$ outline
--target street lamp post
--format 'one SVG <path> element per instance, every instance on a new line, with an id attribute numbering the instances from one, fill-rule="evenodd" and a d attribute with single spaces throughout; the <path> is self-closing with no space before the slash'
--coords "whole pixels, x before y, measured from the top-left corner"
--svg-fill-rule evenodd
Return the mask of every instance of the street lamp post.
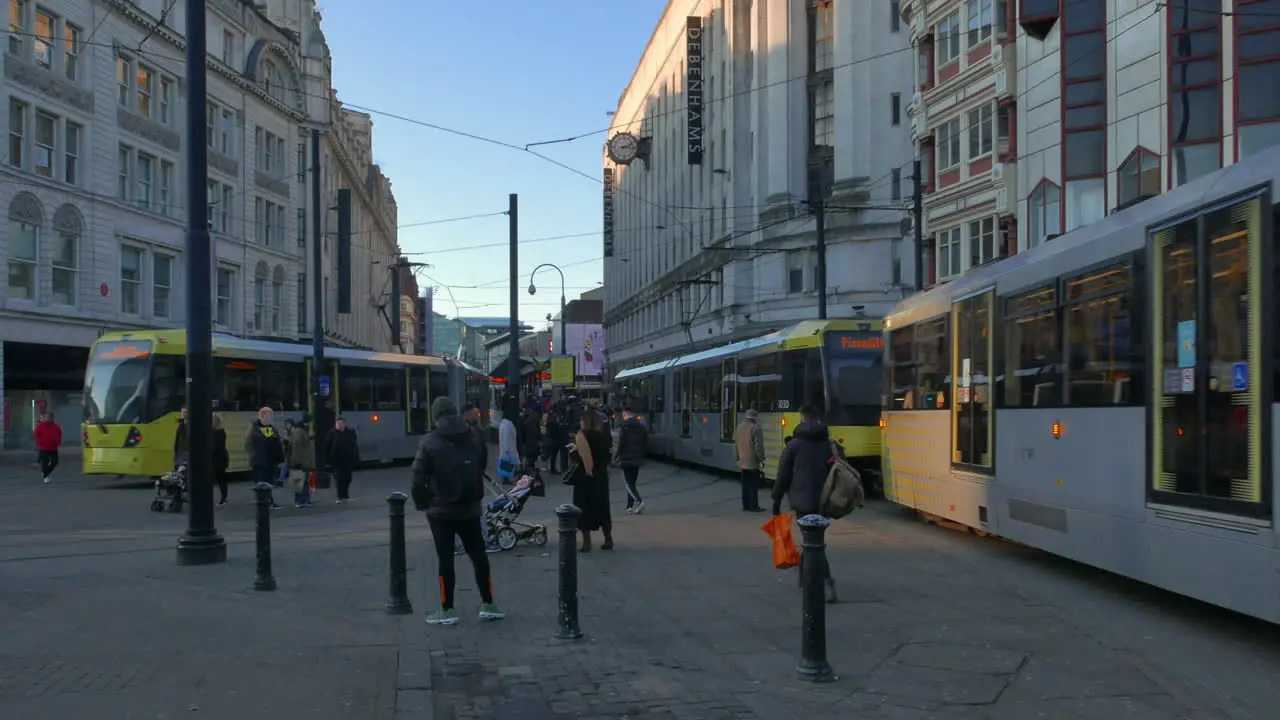
<path id="1" fill-rule="evenodd" d="M 560 309 L 561 319 L 560 323 L 561 335 L 560 341 L 561 355 L 567 355 L 566 313 L 565 315 L 566 303 L 565 291 L 566 289 L 563 272 L 557 265 L 549 263 L 543 263 L 535 268 L 531 273 L 530 285 L 528 291 L 530 295 L 535 295 L 537 290 L 533 280 L 537 272 L 543 268 L 550 268 L 554 269 L 559 273 L 561 281 L 562 291 L 560 299 Z"/>

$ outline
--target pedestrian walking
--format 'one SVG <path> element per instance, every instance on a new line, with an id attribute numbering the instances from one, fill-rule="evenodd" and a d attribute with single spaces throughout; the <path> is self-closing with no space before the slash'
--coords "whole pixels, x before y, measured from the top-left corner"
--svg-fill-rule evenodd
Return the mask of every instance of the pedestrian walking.
<path id="1" fill-rule="evenodd" d="M 622 412 L 623 419 L 620 425 L 618 442 L 614 450 L 614 461 L 622 468 L 627 495 L 626 504 L 626 513 L 641 514 L 646 507 L 637 486 L 640 470 L 647 455 L 648 437 L 648 430 L 629 405 L 624 404 Z"/>
<path id="2" fill-rule="evenodd" d="M 226 505 L 228 494 L 227 473 L 229 466 L 229 454 L 227 446 L 226 433 L 219 415 L 215 413 L 212 417 L 212 470 L 215 482 L 220 492 L 219 506 Z"/>
<path id="3" fill-rule="evenodd" d="M 532 406 L 525 409 L 518 427 L 518 435 L 521 463 L 527 470 L 532 471 L 535 467 L 541 452 L 542 425 L 540 412 Z"/>
<path id="4" fill-rule="evenodd" d="M 758 411 L 753 408 L 745 412 L 745 418 L 735 430 L 735 448 L 737 463 L 740 472 L 741 494 L 741 509 L 745 512 L 762 512 L 758 497 L 764 463 L 766 459 L 763 430 L 758 423 Z"/>
<path id="5" fill-rule="evenodd" d="M 176 431 L 175 436 L 173 459 L 173 463 L 175 469 L 189 460 L 189 449 L 190 445 L 188 408 L 184 406 L 181 409 Z"/>
<path id="6" fill-rule="evenodd" d="M 273 425 L 274 413 L 270 407 L 262 407 L 257 414 L 257 418 L 251 425 L 245 441 L 245 450 L 250 459 L 251 472 L 254 484 L 265 483 L 272 486 L 276 485 L 280 470 L 286 459 L 280 434 Z M 274 499 L 274 495 L 269 493 L 269 507 L 276 510 L 280 507 Z"/>
<path id="7" fill-rule="evenodd" d="M 837 444 L 831 440 L 827 426 L 822 423 L 818 409 L 810 404 L 800 409 L 801 422 L 794 432 L 793 437 L 782 452 L 772 494 L 772 510 L 774 515 L 779 515 L 782 498 L 786 497 L 791 509 L 797 518 L 812 514 L 821 514 L 821 494 L 834 458 L 842 454 Z M 815 569 L 823 579 L 825 600 L 829 603 L 836 602 L 835 582 L 831 575 L 830 568 L 824 561 L 824 566 Z"/>
<path id="8" fill-rule="evenodd" d="M 295 508 L 307 508 L 312 507 L 310 475 L 315 469 L 314 450 L 308 431 L 310 416 L 304 413 L 298 422 L 293 424 L 289 437 L 288 460 L 288 481 L 294 494 Z"/>
<path id="9" fill-rule="evenodd" d="M 514 476 L 514 470 L 520 461 L 519 431 L 516 424 L 520 413 L 518 401 L 512 396 L 504 398 L 502 412 L 503 416 L 499 426 L 499 435 L 498 474 L 504 481 Z"/>
<path id="10" fill-rule="evenodd" d="M 329 434 L 326 454 L 336 480 L 337 504 L 342 504 L 351 500 L 350 491 L 354 468 L 360 461 L 357 431 L 348 427 L 344 417 L 338 416 L 335 421 L 333 431 Z"/>
<path id="11" fill-rule="evenodd" d="M 439 397 L 432 402 L 431 413 L 435 428 L 420 441 L 412 466 L 412 497 L 416 508 L 426 513 L 437 555 L 440 601 L 440 607 L 426 617 L 427 624 L 455 624 L 459 620 L 454 605 L 456 579 L 453 546 L 455 537 L 460 538 L 472 564 L 481 599 L 479 614 L 480 620 L 496 620 L 506 617 L 494 600 L 490 565 L 485 550 L 481 519 L 483 492 L 483 468 L 473 432 L 458 414 L 457 406 L 448 397 Z"/>
<path id="12" fill-rule="evenodd" d="M 577 523 L 582 537 L 581 553 L 591 552 L 591 533 L 597 530 L 602 531 L 604 539 L 601 550 L 610 550 L 614 547 L 611 518 L 608 467 L 612 442 L 611 435 L 605 427 L 598 411 L 589 408 L 582 411 L 580 427 L 574 441 L 581 463 L 577 476 L 573 480 L 573 504 L 582 510 Z"/>
<path id="13" fill-rule="evenodd" d="M 560 448 L 558 444 L 561 432 L 558 419 L 553 411 L 549 409 L 542 414 L 541 425 L 541 457 L 549 473 L 557 473 L 557 460 Z"/>
<path id="14" fill-rule="evenodd" d="M 39 421 L 33 430 L 33 437 L 38 455 L 38 462 L 44 483 L 50 483 L 54 471 L 59 463 L 59 449 L 63 441 L 62 428 L 55 422 L 53 414 L 46 412 L 39 415 Z"/>

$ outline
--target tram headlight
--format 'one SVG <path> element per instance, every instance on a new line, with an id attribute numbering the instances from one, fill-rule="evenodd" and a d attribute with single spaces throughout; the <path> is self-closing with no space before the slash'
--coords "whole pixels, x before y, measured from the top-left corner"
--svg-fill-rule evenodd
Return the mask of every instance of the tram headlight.
<path id="1" fill-rule="evenodd" d="M 129 448 L 135 447 L 140 444 L 143 438 L 141 432 L 135 427 L 130 427 L 125 440 L 124 447 Z"/>

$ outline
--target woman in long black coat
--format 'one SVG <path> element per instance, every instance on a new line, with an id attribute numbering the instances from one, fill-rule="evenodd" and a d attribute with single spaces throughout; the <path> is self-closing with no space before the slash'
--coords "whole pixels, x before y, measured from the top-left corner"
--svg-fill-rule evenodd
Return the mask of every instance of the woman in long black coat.
<path id="1" fill-rule="evenodd" d="M 591 532 L 601 529 L 604 539 L 601 550 L 613 550 L 608 468 L 612 443 L 612 437 L 605 427 L 598 411 L 588 408 L 582 412 L 580 429 L 574 440 L 582 465 L 573 485 L 573 502 L 582 512 L 578 520 L 578 526 L 582 536 L 581 552 L 589 552 L 591 548 Z"/>

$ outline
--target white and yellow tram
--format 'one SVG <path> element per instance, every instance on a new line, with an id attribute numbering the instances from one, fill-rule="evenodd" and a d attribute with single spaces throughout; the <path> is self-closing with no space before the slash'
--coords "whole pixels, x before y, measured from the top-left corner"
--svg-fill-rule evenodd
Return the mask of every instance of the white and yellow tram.
<path id="1" fill-rule="evenodd" d="M 1277 326 L 1277 186 L 1280 176 L 1280 146 L 903 301 L 886 319 L 884 469 L 885 495 L 896 503 L 1271 622 L 1280 622 L 1280 535 L 1277 531 L 1276 419 Z"/>

